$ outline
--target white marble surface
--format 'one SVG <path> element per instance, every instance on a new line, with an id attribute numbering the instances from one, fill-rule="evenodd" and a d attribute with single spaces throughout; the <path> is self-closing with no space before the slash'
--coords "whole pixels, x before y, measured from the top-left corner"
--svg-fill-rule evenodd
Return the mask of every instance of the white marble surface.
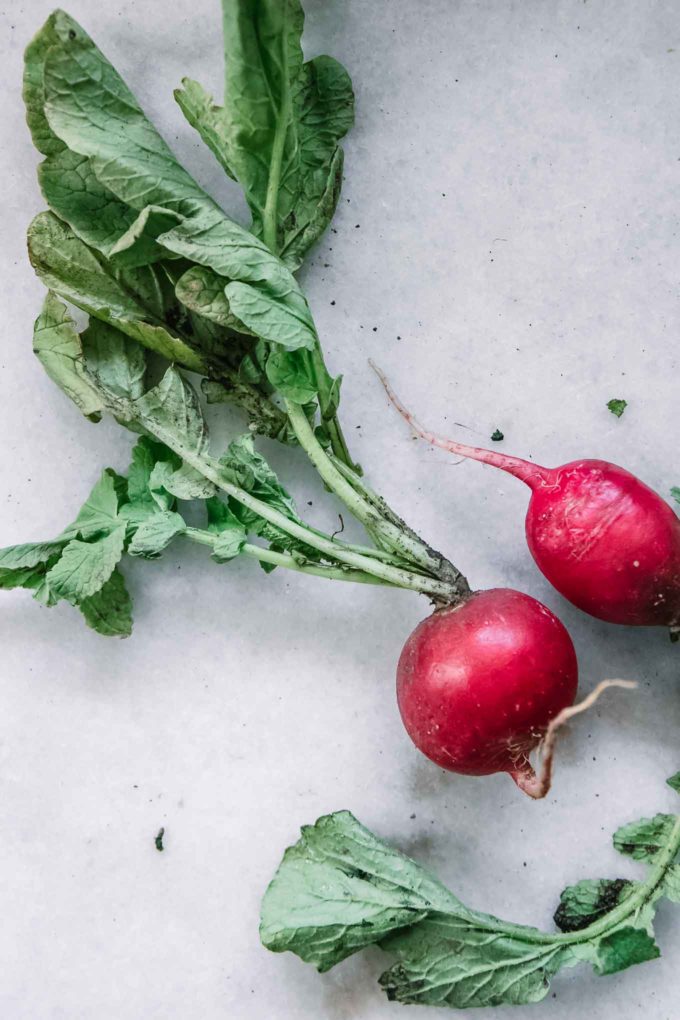
<path id="1" fill-rule="evenodd" d="M 663 492 L 680 481 L 677 451 L 678 179 L 680 172 L 680 10 L 673 0 L 309 0 L 307 53 L 329 51 L 347 63 L 356 85 L 359 121 L 346 146 L 346 187 L 334 228 L 303 275 L 331 365 L 346 374 L 343 414 L 353 445 L 373 481 L 420 532 L 449 553 L 477 586 L 513 585 L 544 600 L 569 626 L 580 656 L 583 692 L 608 674 L 639 678 L 639 693 L 612 695 L 562 741 L 554 792 L 544 804 L 523 800 L 506 776 L 474 781 L 445 774 L 419 756 L 402 731 L 392 690 L 395 664 L 403 640 L 428 607 L 418 597 L 261 572 L 248 562 L 218 569 L 199 551 L 177 545 L 157 564 L 135 563 L 127 571 L 137 606 L 134 637 L 118 644 L 90 633 L 68 606 L 45 612 L 21 592 L 2 595 L 0 720 L 0 1015 L 5 1020 L 308 1020 L 372 1020 L 428 1014 L 386 1003 L 375 982 L 385 958 L 367 951 L 323 977 L 290 955 L 270 955 L 258 944 L 258 903 L 286 845 L 321 813 L 348 806 L 368 826 L 436 871 L 470 904 L 521 921 L 549 926 L 561 887 L 582 877 L 636 874 L 636 866 L 614 854 L 609 835 L 622 822 L 674 806 L 663 779 L 679 768 L 678 655 L 662 632 L 619 629 L 585 618 L 548 588 L 528 555 L 521 530 L 527 494 L 520 483 L 413 443 L 366 366 L 372 354 L 428 423 L 484 442 L 497 425 L 506 433 L 504 449 L 551 464 L 586 455 L 618 460 Z M 93 427 L 54 388 L 31 355 L 31 327 L 43 293 L 25 258 L 24 227 L 41 205 L 20 98 L 21 50 L 51 8 L 44 0 L 25 0 L 0 12 L 3 342 L 0 354 L 0 544 L 49 536 L 69 521 L 104 464 L 125 467 L 131 437 L 110 422 Z M 172 103 L 172 89 L 186 73 L 220 89 L 219 14 L 215 0 L 73 1 L 69 8 L 117 65 L 163 132 L 204 184 L 242 216 L 242 205 Z M 560 1020 L 678 1020 L 680 931 L 679 910 L 663 906 L 657 924 L 663 959 L 602 980 L 582 968 L 559 977 L 543 1005 L 501 1014 Z M 337 507 L 321 493 L 300 455 L 272 448 L 270 455 L 316 523 L 332 525 Z M 604 406 L 611 396 L 630 401 L 620 422 Z M 159 855 L 152 841 L 162 825 L 167 851 Z"/>

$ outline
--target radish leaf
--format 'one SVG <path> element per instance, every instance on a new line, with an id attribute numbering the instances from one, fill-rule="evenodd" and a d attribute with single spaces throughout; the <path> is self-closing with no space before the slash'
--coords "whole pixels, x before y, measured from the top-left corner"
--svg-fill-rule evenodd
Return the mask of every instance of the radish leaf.
<path id="1" fill-rule="evenodd" d="M 88 542 L 76 538 L 67 544 L 57 563 L 46 573 L 45 580 L 52 594 L 76 605 L 98 592 L 109 579 L 123 554 L 125 535 L 125 525 L 121 524 L 103 537 Z"/>
<path id="2" fill-rule="evenodd" d="M 132 631 L 132 602 L 121 571 L 117 567 L 109 579 L 98 592 L 80 602 L 79 607 L 88 625 L 101 635 L 113 637 L 128 637 Z"/>
<path id="3" fill-rule="evenodd" d="M 299 0 L 237 0 L 223 6 L 226 56 L 226 81 L 225 106 L 217 106 L 199 84 L 188 79 L 174 95 L 190 123 L 197 129 L 229 175 L 241 182 L 253 217 L 253 230 L 294 269 L 299 266 L 307 250 L 325 230 L 336 207 L 342 179 L 342 151 L 337 144 L 353 124 L 354 100 L 350 78 L 340 63 L 325 55 L 303 64 L 301 41 L 304 18 Z"/>
<path id="4" fill-rule="evenodd" d="M 583 880 L 565 889 L 560 896 L 560 903 L 554 915 L 555 924 L 562 932 L 576 931 L 586 927 L 605 914 L 632 892 L 636 884 L 626 879 L 603 879 L 599 880 Z"/>
<path id="5" fill-rule="evenodd" d="M 50 213 L 41 213 L 33 220 L 28 233 L 29 256 L 37 274 L 47 287 L 89 314 L 106 322 L 139 343 L 173 361 L 177 361 L 191 369 L 200 371 L 203 364 L 199 355 L 180 339 L 161 326 L 147 322 L 148 313 L 133 295 L 121 284 L 112 268 L 97 256 L 65 224 Z"/>
<path id="6" fill-rule="evenodd" d="M 34 325 L 33 349 L 48 375 L 68 396 L 85 416 L 95 421 L 100 420 L 104 405 L 100 394 L 86 368 L 80 337 L 65 307 L 52 292 L 48 292 L 40 314 Z"/>
<path id="7" fill-rule="evenodd" d="M 142 522 L 136 530 L 127 550 L 130 555 L 153 559 L 158 558 L 162 552 L 178 534 L 182 533 L 187 529 L 183 518 L 178 513 L 167 511 L 160 511 Z"/>
<path id="8" fill-rule="evenodd" d="M 347 811 L 320 818 L 315 825 L 305 827 L 298 843 L 288 849 L 262 901 L 260 933 L 263 944 L 274 951 L 289 950 L 324 971 L 365 946 L 375 944 L 398 960 L 379 980 L 388 997 L 401 1002 L 462 1008 L 531 1003 L 545 998 L 553 975 L 562 968 L 589 961 L 598 975 L 611 974 L 660 955 L 651 930 L 656 906 L 662 896 L 680 902 L 680 816 L 661 815 L 618 829 L 614 845 L 650 865 L 644 881 L 614 880 L 583 881 L 563 891 L 555 919 L 561 931 L 551 935 L 527 926 L 512 924 L 467 908 L 417 864 L 380 842 Z M 680 788 L 678 775 L 669 780 L 674 789 Z"/>

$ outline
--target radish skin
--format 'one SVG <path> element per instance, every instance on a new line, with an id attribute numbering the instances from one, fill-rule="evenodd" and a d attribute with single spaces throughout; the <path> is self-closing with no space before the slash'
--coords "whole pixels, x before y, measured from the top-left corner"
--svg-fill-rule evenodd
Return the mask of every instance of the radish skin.
<path id="1" fill-rule="evenodd" d="M 680 626 L 680 521 L 673 510 L 654 490 L 623 468 L 603 460 L 582 459 L 554 468 L 546 468 L 518 458 L 452 441 L 424 428 L 404 406 L 381 371 L 372 363 L 394 405 L 422 439 L 453 454 L 492 465 L 522 480 L 532 491 L 525 522 L 527 543 L 538 568 L 558 591 L 581 610 L 610 623 L 646 626 L 665 625 L 675 637 Z"/>
<path id="2" fill-rule="evenodd" d="M 574 703 L 579 678 L 575 648 L 566 629 L 553 613 L 532 597 L 510 589 L 493 589 L 475 593 L 460 606 L 439 610 L 418 625 L 405 644 L 397 669 L 397 702 L 406 729 L 416 746 L 432 761 L 451 772 L 479 776 L 506 771 L 523 791 L 536 798 L 546 795 L 551 777 L 536 776 L 529 760 L 530 752 L 539 745 L 553 719 Z"/>

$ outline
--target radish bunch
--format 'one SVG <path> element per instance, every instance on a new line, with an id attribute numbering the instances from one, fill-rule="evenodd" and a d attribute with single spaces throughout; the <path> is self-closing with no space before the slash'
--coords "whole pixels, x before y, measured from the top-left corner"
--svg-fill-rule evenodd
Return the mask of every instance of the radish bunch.
<path id="1" fill-rule="evenodd" d="M 295 273 L 331 218 L 342 179 L 341 140 L 352 124 L 354 98 L 348 72 L 328 56 L 305 62 L 301 45 L 304 15 L 298 2 L 224 0 L 226 63 L 224 106 L 217 106 L 198 83 L 187 80 L 175 94 L 179 107 L 231 177 L 239 181 L 253 218 L 250 231 L 234 221 L 181 166 L 116 71 L 85 31 L 63 11 L 53 12 L 26 50 L 23 91 L 29 128 L 44 159 L 38 175 L 49 209 L 35 217 L 27 232 L 30 261 L 48 291 L 34 330 L 34 351 L 50 377 L 92 422 L 108 414 L 139 436 L 126 477 L 107 469 L 70 525 L 47 540 L 0 549 L 0 589 L 24 588 L 46 607 L 67 601 L 102 635 L 126 637 L 132 630 L 132 604 L 122 569 L 130 556 L 156 560 L 174 540 L 199 543 L 222 565 L 243 556 L 264 566 L 329 580 L 393 586 L 428 596 L 437 608 L 407 641 L 399 666 L 398 701 L 407 730 L 424 753 L 446 768 L 473 776 L 506 771 L 530 796 L 543 796 L 549 787 L 553 733 L 574 710 L 578 667 L 569 634 L 551 612 L 529 596 L 503 589 L 474 593 L 462 573 L 415 532 L 365 483 L 351 456 L 340 424 L 341 378 L 328 370 L 313 315 Z M 651 491 L 619 468 L 587 461 L 552 471 L 420 433 L 456 452 L 486 460 L 523 478 L 534 490 L 527 524 L 530 543 L 538 564 L 568 598 L 605 620 L 676 625 L 679 615 L 680 528 L 673 514 Z M 325 485 L 365 529 L 364 545 L 321 531 L 303 516 L 253 440 L 258 433 L 296 446 L 308 457 Z M 202 389 L 211 403 L 234 402 L 248 418 L 248 429 L 218 452 L 211 445 L 201 403 L 184 371 L 202 375 Z M 63 301 L 90 317 L 82 333 Z M 539 743 L 544 754 L 537 775 L 528 758 Z M 203 520 L 185 511 L 191 500 L 203 501 Z M 100 209 L 109 209 L 111 222 L 103 230 Z"/>

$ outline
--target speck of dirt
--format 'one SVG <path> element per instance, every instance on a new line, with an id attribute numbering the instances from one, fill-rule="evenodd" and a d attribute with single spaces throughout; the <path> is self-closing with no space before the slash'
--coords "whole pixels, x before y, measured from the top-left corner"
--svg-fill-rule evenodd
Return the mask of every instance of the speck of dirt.
<path id="1" fill-rule="evenodd" d="M 163 840 L 165 832 L 164 827 L 161 827 L 158 832 L 154 840 L 155 846 L 158 852 L 163 852 L 164 850 Z"/>

